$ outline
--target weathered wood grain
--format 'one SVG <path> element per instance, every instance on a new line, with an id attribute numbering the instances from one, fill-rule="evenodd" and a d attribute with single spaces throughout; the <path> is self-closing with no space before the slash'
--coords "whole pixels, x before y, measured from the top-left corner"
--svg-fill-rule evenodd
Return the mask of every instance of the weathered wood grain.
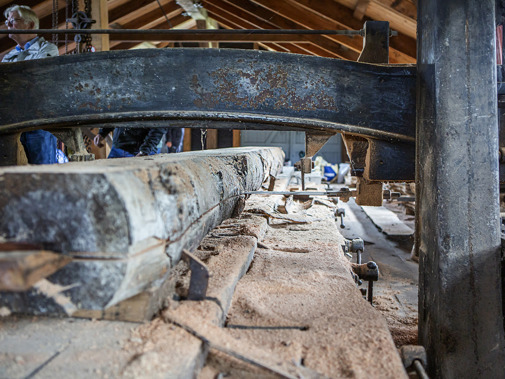
<path id="1" fill-rule="evenodd" d="M 142 158 L 107 160 L 73 164 L 30 167 L 13 167 L 0 170 L 0 180 L 3 184 L 0 190 L 0 238 L 13 242 L 28 242 L 72 257 L 72 261 L 66 267 L 47 278 L 49 282 L 62 288 L 62 292 L 75 306 L 77 310 L 93 310 L 102 311 L 151 288 L 160 286 L 170 270 L 179 260 L 183 249 L 194 250 L 210 230 L 232 215 L 238 201 L 244 192 L 258 189 L 270 175 L 276 175 L 283 163 L 283 152 L 277 148 L 239 148 L 165 155 Z M 6 292 L 0 293 L 0 305 L 7 306 L 13 312 L 67 314 L 51 296 L 43 296 L 33 290 L 22 293 Z"/>

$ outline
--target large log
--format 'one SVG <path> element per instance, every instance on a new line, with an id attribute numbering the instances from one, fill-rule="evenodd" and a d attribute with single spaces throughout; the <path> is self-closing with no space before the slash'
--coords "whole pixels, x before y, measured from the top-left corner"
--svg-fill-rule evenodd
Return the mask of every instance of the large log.
<path id="1" fill-rule="evenodd" d="M 243 192 L 258 189 L 270 175 L 276 175 L 283 163 L 283 152 L 277 148 L 238 148 L 155 156 L 59 165 L 13 167 L 0 169 L 0 238 L 10 242 L 24 242 L 38 245 L 45 249 L 70 256 L 73 262 L 47 278 L 50 285 L 25 292 L 0 292 L 0 306 L 6 306 L 13 312 L 67 314 L 82 310 L 103 310 L 139 293 L 165 279 L 171 269 L 179 260 L 183 248 L 193 250 L 210 230 L 232 215 L 235 207 Z M 56 292 L 66 298 L 50 296 Z"/>

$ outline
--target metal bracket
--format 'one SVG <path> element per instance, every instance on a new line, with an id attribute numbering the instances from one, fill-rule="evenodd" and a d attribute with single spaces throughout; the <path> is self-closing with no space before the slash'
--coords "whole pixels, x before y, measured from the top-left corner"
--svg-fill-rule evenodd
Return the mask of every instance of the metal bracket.
<path id="1" fill-rule="evenodd" d="M 340 217 L 340 228 L 344 229 L 345 227 L 344 221 L 345 213 L 345 209 L 343 208 L 338 208 L 336 212 L 336 218 Z M 347 244 L 347 241 L 346 242 Z"/>
<path id="2" fill-rule="evenodd" d="M 363 49 L 358 59 L 358 62 L 377 63 L 389 63 L 389 37 L 390 33 L 389 26 L 389 22 L 385 21 L 367 21 L 364 25 L 364 30 Z"/>
<path id="3" fill-rule="evenodd" d="M 373 305 L 373 282 L 378 281 L 379 277 L 379 269 L 377 263 L 370 261 L 365 264 L 352 264 L 352 269 L 354 273 L 358 276 L 360 280 L 368 281 L 368 287 L 367 298 L 369 302 Z"/>
<path id="4" fill-rule="evenodd" d="M 313 166 L 312 158 L 325 144 L 334 134 L 325 133 L 321 133 L 305 132 L 305 157 L 295 164 L 296 168 L 300 169 L 301 172 L 302 190 L 305 190 L 305 173 L 311 173 Z"/>
<path id="5" fill-rule="evenodd" d="M 427 367 L 427 354 L 423 346 L 413 345 L 405 345 L 400 348 L 400 353 L 402 360 L 405 369 L 415 369 L 417 373 L 419 378 L 428 378 L 428 377 L 424 368 Z"/>
<path id="6" fill-rule="evenodd" d="M 71 16 L 73 17 L 66 20 L 66 21 L 72 25 L 74 29 L 87 29 L 91 28 L 91 25 L 96 22 L 95 20 L 91 19 L 91 17 L 83 11 L 78 11 Z M 76 34 L 74 37 L 74 41 L 79 44 L 82 40 L 81 34 Z"/>
<path id="7" fill-rule="evenodd" d="M 364 249 L 364 243 L 363 239 L 359 238 L 354 238 L 356 239 L 349 240 L 345 239 L 345 245 L 343 245 L 343 248 L 345 252 L 347 252 L 356 253 L 357 255 L 356 261 L 359 266 L 361 263 L 361 254 L 363 253 Z"/>
<path id="8" fill-rule="evenodd" d="M 370 182 L 362 178 L 358 178 L 357 181 L 356 202 L 358 205 L 377 206 L 381 206 L 383 202 L 383 187 L 382 182 Z"/>
<path id="9" fill-rule="evenodd" d="M 208 287 L 208 283 L 210 276 L 208 268 L 203 262 L 187 250 L 183 249 L 181 259 L 185 261 L 189 265 L 191 272 L 190 284 L 187 299 L 192 300 L 200 301 L 205 299 L 206 293 Z"/>
<path id="10" fill-rule="evenodd" d="M 54 135 L 66 145 L 70 149 L 72 153 L 69 157 L 69 161 L 91 161 L 95 159 L 94 154 L 88 153 L 84 144 L 82 132 L 81 128 L 73 128 L 75 129 L 59 130 L 55 130 L 50 132 Z"/>

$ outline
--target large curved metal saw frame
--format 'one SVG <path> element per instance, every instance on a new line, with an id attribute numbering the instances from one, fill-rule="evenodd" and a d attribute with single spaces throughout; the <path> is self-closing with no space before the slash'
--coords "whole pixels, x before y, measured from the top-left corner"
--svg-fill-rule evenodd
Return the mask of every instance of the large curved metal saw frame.
<path id="1" fill-rule="evenodd" d="M 246 129 L 301 130 L 313 134 L 333 134 L 338 132 L 365 137 L 369 143 L 365 176 L 370 180 L 410 180 L 414 178 L 415 110 L 415 67 L 366 64 L 325 58 L 245 50 L 201 49 L 150 49 L 65 56 L 0 65 L 0 134 L 4 135 L 4 149 L 9 135 L 33 129 L 110 126 L 137 127 L 162 127 L 173 126 Z"/>

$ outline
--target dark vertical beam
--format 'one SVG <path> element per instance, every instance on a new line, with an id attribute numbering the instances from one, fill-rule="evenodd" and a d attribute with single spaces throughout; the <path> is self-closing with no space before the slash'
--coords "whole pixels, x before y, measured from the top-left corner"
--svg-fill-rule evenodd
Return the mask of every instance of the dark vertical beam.
<path id="1" fill-rule="evenodd" d="M 418 0 L 418 30 L 417 161 L 418 243 L 420 257 L 419 336 L 428 353 L 430 375 L 441 378 L 502 378 L 504 374 L 504 342 L 501 303 L 500 278 L 500 243 L 498 189 L 498 134 L 496 88 L 495 25 L 495 4 L 493 0 Z"/>

